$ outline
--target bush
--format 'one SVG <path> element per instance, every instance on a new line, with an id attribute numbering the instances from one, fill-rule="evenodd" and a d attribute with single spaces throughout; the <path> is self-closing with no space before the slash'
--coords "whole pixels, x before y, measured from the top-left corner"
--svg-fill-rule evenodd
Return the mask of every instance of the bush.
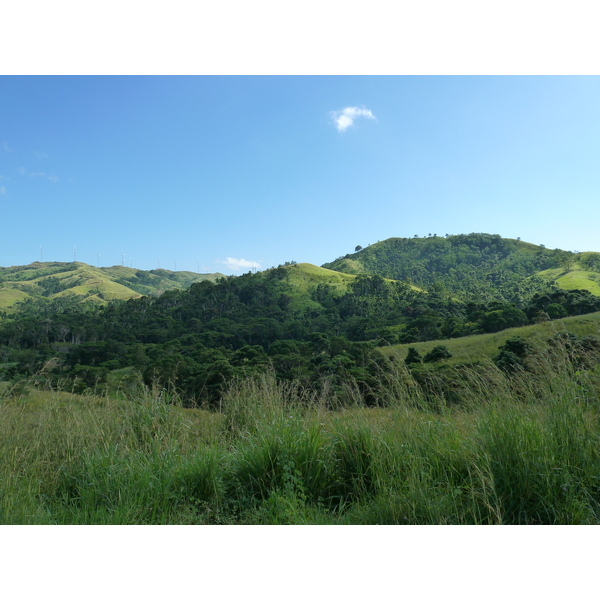
<path id="1" fill-rule="evenodd" d="M 406 365 L 409 365 L 418 363 L 422 363 L 423 360 L 418 350 L 413 347 L 409 347 L 407 356 L 405 360 Z"/>
<path id="2" fill-rule="evenodd" d="M 449 351 L 447 347 L 443 345 L 439 345 L 435 347 L 423 357 L 423 362 L 435 362 L 449 358 L 453 355 Z"/>
<path id="3" fill-rule="evenodd" d="M 521 337 L 516 336 L 507 340 L 503 345 L 499 347 L 500 352 L 493 360 L 497 367 L 509 373 L 525 369 L 525 358 L 532 347 Z"/>

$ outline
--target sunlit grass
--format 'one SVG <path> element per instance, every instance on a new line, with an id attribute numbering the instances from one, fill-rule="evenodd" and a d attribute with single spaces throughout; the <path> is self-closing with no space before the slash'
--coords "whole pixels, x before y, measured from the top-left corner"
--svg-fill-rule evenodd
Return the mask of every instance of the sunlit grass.
<path id="1" fill-rule="evenodd" d="M 0 522 L 6 524 L 310 524 L 557 524 L 598 523 L 600 519 L 600 370 L 576 371 L 560 355 L 538 354 L 532 371 L 508 377 L 492 365 L 465 378 L 462 404 L 453 407 L 419 392 L 402 363 L 389 377 L 385 407 L 366 408 L 358 397 L 345 408 L 327 410 L 332 401 L 293 385 L 276 381 L 270 374 L 233 384 L 223 399 L 222 413 L 182 408 L 177 397 L 154 389 L 131 397 L 79 396 L 64 392 L 6 388 L 0 397 Z"/>
<path id="2" fill-rule="evenodd" d="M 436 340 L 389 346 L 384 346 L 378 349 L 385 355 L 394 355 L 403 361 L 406 357 L 409 347 L 415 347 L 422 356 L 440 344 L 446 346 L 453 356 L 446 363 L 451 364 L 467 362 L 479 362 L 491 359 L 498 354 L 498 348 L 510 338 L 518 336 L 533 343 L 545 343 L 547 339 L 561 332 L 569 332 L 581 337 L 600 330 L 600 311 L 579 316 L 573 316 L 521 327 L 508 329 L 495 333 L 473 335 L 450 339 Z"/>

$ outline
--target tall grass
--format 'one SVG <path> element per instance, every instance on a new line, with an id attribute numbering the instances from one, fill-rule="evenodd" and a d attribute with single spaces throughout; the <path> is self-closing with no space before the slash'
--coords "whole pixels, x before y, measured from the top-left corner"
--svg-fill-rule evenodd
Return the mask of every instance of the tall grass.
<path id="1" fill-rule="evenodd" d="M 231 523 L 322 524 L 571 524 L 600 522 L 600 368 L 579 369 L 565 348 L 555 347 L 533 355 L 526 371 L 506 375 L 491 363 L 460 372 L 451 383 L 451 402 L 440 381 L 432 379 L 425 390 L 416 384 L 402 363 L 382 381 L 381 404 L 386 407 L 366 408 L 355 388 L 348 386 L 343 408 L 325 410 L 336 402 L 324 392 L 317 398 L 294 384 L 278 382 L 271 374 L 234 383 L 224 396 L 220 413 L 182 408 L 176 397 L 152 389 L 130 399 L 74 395 L 56 391 L 8 390 L 0 399 L 0 523 L 81 523 L 116 524 L 153 523 L 226 524 Z"/>

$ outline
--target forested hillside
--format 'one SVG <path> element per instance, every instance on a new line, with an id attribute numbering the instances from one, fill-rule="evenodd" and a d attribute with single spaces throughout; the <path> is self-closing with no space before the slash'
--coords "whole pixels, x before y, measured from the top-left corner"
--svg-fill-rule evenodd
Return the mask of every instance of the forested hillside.
<path id="1" fill-rule="evenodd" d="M 505 301 L 517 303 L 537 292 L 545 291 L 545 282 L 558 281 L 558 286 L 567 289 L 585 289 L 600 294 L 600 254 L 589 252 L 579 254 L 558 249 L 552 250 L 517 240 L 505 239 L 497 235 L 472 233 L 467 235 L 420 238 L 393 238 L 371 245 L 352 254 L 346 255 L 322 266 L 330 269 L 353 274 L 366 273 L 416 284 L 420 287 L 442 293 L 450 293 L 465 300 Z M 570 281 L 576 273 L 577 281 Z"/>
<path id="2" fill-rule="evenodd" d="M 10 381 L 36 376 L 39 383 L 69 386 L 75 391 L 112 386 L 154 385 L 171 387 L 192 403 L 203 402 L 215 406 L 231 381 L 271 370 L 278 378 L 315 389 L 328 388 L 341 393 L 351 381 L 370 404 L 377 402 L 381 376 L 389 362 L 378 349 L 385 346 L 496 332 L 512 327 L 600 311 L 600 298 L 587 290 L 562 290 L 549 278 L 530 276 L 534 269 L 554 267 L 561 254 L 493 236 L 471 235 L 464 244 L 441 240 L 390 240 L 362 251 L 349 260 L 359 263 L 358 258 L 387 275 L 401 276 L 406 268 L 416 276 L 407 282 L 385 277 L 381 274 L 349 274 L 310 265 L 290 263 L 263 272 L 194 283 L 188 290 L 172 289 L 154 297 L 146 296 L 102 305 L 59 297 L 23 303 L 0 323 L 0 378 Z M 442 280 L 424 274 L 417 279 L 417 264 L 431 264 Z M 406 248 L 415 255 L 403 266 L 392 249 Z M 496 293 L 490 274 L 497 274 L 500 292 Z M 442 253 L 450 247 L 454 267 Z M 431 362 L 443 362 L 444 353 L 437 352 Z"/>

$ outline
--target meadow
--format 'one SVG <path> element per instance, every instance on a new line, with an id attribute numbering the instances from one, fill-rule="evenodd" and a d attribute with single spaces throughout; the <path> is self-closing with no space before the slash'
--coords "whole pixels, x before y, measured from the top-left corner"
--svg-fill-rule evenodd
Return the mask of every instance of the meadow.
<path id="1" fill-rule="evenodd" d="M 448 339 L 384 346 L 379 349 L 385 356 L 394 356 L 402 360 L 406 358 L 409 347 L 414 347 L 420 354 L 425 354 L 441 344 L 447 347 L 452 356 L 448 360 L 448 364 L 468 363 L 472 364 L 493 359 L 498 352 L 499 347 L 511 338 L 517 336 L 534 345 L 544 344 L 548 339 L 559 334 L 569 333 L 579 337 L 597 333 L 600 329 L 600 311 L 583 315 L 567 317 L 555 321 L 547 320 L 531 325 L 509 328 L 494 333 L 480 334 Z"/>
<path id="2" fill-rule="evenodd" d="M 600 368 L 576 369 L 564 348 L 546 348 L 535 355 L 529 370 L 506 375 L 490 361 L 463 376 L 460 404 L 447 405 L 442 397 L 423 393 L 401 361 L 387 374 L 381 406 L 368 408 L 349 381 L 343 406 L 325 386 L 318 394 L 276 379 L 269 373 L 231 383 L 218 410 L 184 409 L 175 394 L 157 388 L 125 393 L 74 395 L 65 391 L 37 389 L 35 382 L 0 389 L 0 524 L 595 524 L 600 521 Z"/>

